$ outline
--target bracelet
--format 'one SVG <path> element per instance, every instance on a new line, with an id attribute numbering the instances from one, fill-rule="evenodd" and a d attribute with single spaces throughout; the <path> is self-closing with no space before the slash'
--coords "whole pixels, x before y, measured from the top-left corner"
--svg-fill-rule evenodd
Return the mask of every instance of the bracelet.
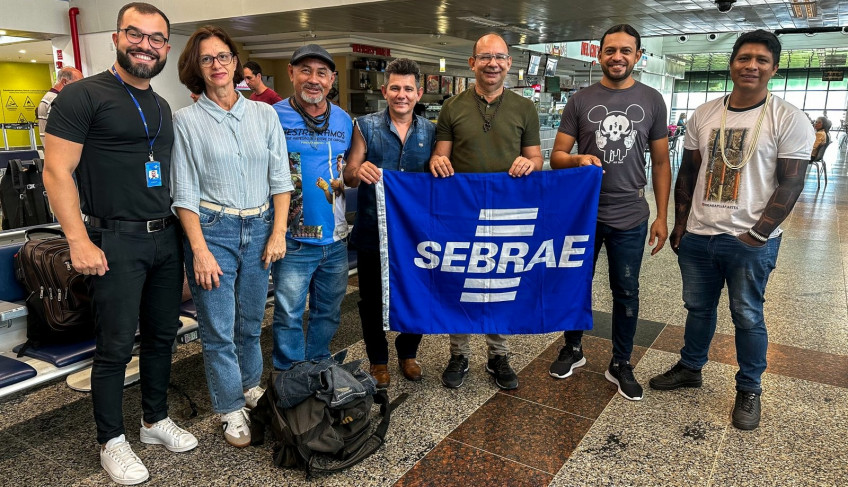
<path id="1" fill-rule="evenodd" d="M 756 240 L 764 243 L 768 241 L 768 237 L 762 235 L 758 233 L 752 229 L 750 229 L 747 233 Z"/>

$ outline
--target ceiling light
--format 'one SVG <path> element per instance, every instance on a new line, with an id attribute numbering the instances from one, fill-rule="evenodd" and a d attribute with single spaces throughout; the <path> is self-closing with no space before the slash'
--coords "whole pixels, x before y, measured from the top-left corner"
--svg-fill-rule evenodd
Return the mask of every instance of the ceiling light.
<path id="1" fill-rule="evenodd" d="M 21 54 L 25 54 L 26 52 L 26 50 L 22 49 L 18 51 Z"/>
<path id="2" fill-rule="evenodd" d="M 35 59 L 31 59 L 30 63 L 31 61 L 31 63 L 35 63 L 38 61 Z"/>
<path id="3" fill-rule="evenodd" d="M 0 35 L 5 35 L 8 33 L 4 30 L 0 30 Z"/>
<path id="4" fill-rule="evenodd" d="M 507 25 L 506 23 L 498 21 L 483 17 L 475 16 L 467 16 L 465 17 L 459 17 L 456 19 L 463 20 L 469 22 L 487 26 L 492 27 L 503 27 Z"/>

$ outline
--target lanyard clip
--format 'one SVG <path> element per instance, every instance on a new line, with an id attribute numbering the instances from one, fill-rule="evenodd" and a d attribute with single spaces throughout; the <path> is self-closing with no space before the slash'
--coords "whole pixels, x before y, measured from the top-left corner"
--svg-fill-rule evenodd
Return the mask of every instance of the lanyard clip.
<path id="1" fill-rule="evenodd" d="M 149 160 L 150 162 L 154 162 L 154 155 L 152 151 L 150 151 L 149 154 Z"/>

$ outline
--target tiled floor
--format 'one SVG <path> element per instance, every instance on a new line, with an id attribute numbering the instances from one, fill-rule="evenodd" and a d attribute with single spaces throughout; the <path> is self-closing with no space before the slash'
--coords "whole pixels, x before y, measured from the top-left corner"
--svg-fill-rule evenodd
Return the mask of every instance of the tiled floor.
<path id="1" fill-rule="evenodd" d="M 386 445 L 367 461 L 343 473 L 307 480 L 301 471 L 276 469 L 271 462 L 271 445 L 239 450 L 226 446 L 219 432 L 219 422 L 210 411 L 198 343 L 179 347 L 172 382 L 196 401 L 201 414 L 189 419 L 187 401 L 174 390 L 171 397 L 171 416 L 199 436 L 199 448 L 180 455 L 138 443 L 139 387 L 127 388 L 124 407 L 129 439 L 152 472 L 147 485 L 226 486 L 234 485 L 407 486 L 638 486 L 848 486 L 848 191 L 848 168 L 833 144 L 825 159 L 830 163 L 828 187 L 815 191 L 815 173 L 808 176 L 807 187 L 786 225 L 780 256 L 767 291 L 766 316 L 769 332 L 769 368 L 764 376 L 763 419 L 759 429 L 749 433 L 732 428 L 729 418 L 734 396 L 735 353 L 733 333 L 726 297 L 720 302 L 718 327 L 701 389 L 664 392 L 646 390 L 644 401 L 629 402 L 602 376 L 611 355 L 609 316 L 611 303 L 604 257 L 599 260 L 594 292 L 595 327 L 583 341 L 588 364 L 566 380 L 555 380 L 546 373 L 562 339 L 557 334 L 511 337 L 512 363 L 520 372 L 521 388 L 508 392 L 499 392 L 485 372 L 484 342 L 475 336 L 470 376 L 461 390 L 447 390 L 437 379 L 447 359 L 447 337 L 425 336 L 418 356 L 427 376 L 421 383 L 405 382 L 393 366 L 391 396 L 408 393 L 409 397 L 395 412 Z M 0 485 L 109 485 L 98 461 L 89 397 L 57 383 L 0 402 Z M 677 360 L 685 321 L 679 273 L 673 252 L 666 249 L 643 262 L 640 318 L 633 358 L 636 376 L 646 387 L 649 377 L 664 371 Z M 332 349 L 348 348 L 351 359 L 364 357 L 357 311 L 358 287 L 354 277 L 343 306 L 343 322 Z M 269 364 L 267 327 L 263 339 Z"/>

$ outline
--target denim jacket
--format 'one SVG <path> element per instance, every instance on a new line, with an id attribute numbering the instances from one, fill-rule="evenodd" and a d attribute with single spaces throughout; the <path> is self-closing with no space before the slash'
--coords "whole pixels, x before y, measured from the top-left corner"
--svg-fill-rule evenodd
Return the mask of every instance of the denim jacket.
<path id="1" fill-rule="evenodd" d="M 292 368 L 272 374 L 272 380 L 279 402 L 278 406 L 284 408 L 291 408 L 301 403 L 309 397 L 314 396 L 333 407 L 341 406 L 357 398 L 376 393 L 376 381 L 369 375 L 360 369 L 361 360 L 355 361 L 345 364 L 346 349 L 332 357 L 318 361 L 305 361 L 296 363 Z"/>
<path id="2" fill-rule="evenodd" d="M 414 116 L 413 125 L 407 135 L 405 143 L 401 141 L 396 128 L 392 123 L 387 110 L 356 118 L 355 124 L 365 140 L 366 146 L 366 160 L 385 170 L 420 172 L 427 172 L 429 168 L 429 160 L 435 144 L 435 124 L 420 116 Z M 376 198 L 374 186 L 370 184 L 359 184 L 357 195 L 358 207 L 350 243 L 359 250 L 378 251 L 379 247 Z"/>

